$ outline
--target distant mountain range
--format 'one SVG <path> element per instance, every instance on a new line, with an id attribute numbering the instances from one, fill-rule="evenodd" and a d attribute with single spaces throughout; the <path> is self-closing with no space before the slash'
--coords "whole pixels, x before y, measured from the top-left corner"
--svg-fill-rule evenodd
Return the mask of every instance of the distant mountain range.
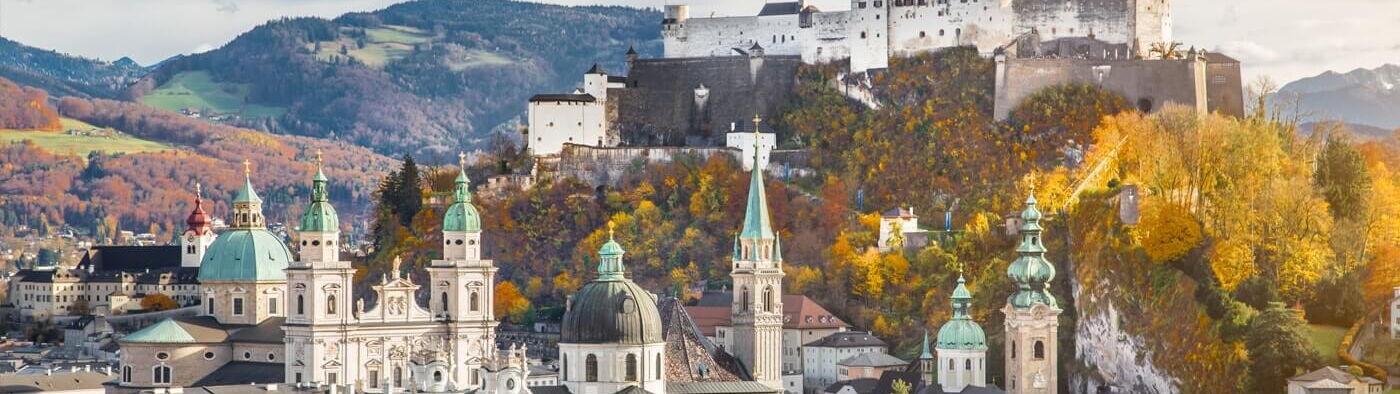
<path id="1" fill-rule="evenodd" d="M 126 87 L 146 74 L 149 70 L 128 58 L 123 58 L 111 63 L 68 55 L 54 51 L 31 47 L 0 37 L 0 76 L 20 84 L 40 88 L 55 96 L 75 96 L 87 98 L 115 98 L 124 94 Z"/>
<path id="2" fill-rule="evenodd" d="M 1400 128 L 1400 66 L 1388 64 L 1374 69 L 1357 69 L 1344 74 L 1331 71 L 1315 76 L 1295 81 L 1284 86 L 1273 104 L 1291 111 L 1296 104 L 1296 109 L 1310 121 L 1336 121 L 1388 130 Z"/>

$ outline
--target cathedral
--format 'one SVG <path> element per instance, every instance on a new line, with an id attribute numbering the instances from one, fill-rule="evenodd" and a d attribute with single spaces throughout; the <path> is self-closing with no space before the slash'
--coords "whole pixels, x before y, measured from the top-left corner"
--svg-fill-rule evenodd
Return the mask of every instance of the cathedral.
<path id="1" fill-rule="evenodd" d="M 558 385 L 526 386 L 531 367 L 524 346 L 497 347 L 493 295 L 496 267 L 482 256 L 482 227 L 464 169 L 456 177 L 452 200 L 443 217 L 441 259 L 431 261 L 424 284 L 402 274 L 398 260 L 389 274 L 371 287 L 372 296 L 355 300 L 354 267 L 340 256 L 340 226 L 318 158 L 309 204 L 300 219 L 294 253 L 282 239 L 268 231 L 249 165 L 245 161 L 245 183 L 233 198 L 232 225 L 209 243 L 198 268 L 200 312 L 197 316 L 169 318 L 120 338 L 120 378 L 108 386 L 111 392 L 152 392 L 166 388 L 275 385 L 292 392 L 334 389 L 379 393 L 402 391 L 437 393 L 557 393 L 608 394 L 620 392 L 682 393 L 782 393 L 781 247 L 769 217 L 761 171 L 752 171 L 745 225 L 735 239 L 733 277 L 742 294 L 732 305 L 737 338 L 731 354 L 703 338 L 676 299 L 663 299 L 632 282 L 625 268 L 623 246 L 611 238 L 600 250 L 596 276 L 569 299 L 561 330 Z M 422 290 L 430 294 L 426 306 L 414 295 Z"/>

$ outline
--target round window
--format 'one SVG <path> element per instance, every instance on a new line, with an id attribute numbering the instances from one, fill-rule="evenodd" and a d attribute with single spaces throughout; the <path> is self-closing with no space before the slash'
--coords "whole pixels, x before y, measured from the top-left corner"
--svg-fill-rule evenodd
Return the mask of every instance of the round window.
<path id="1" fill-rule="evenodd" d="M 514 379 L 508 379 L 506 383 L 506 386 L 508 390 L 513 390 L 515 387 L 515 383 Z"/>
<path id="2" fill-rule="evenodd" d="M 455 243 L 457 245 L 462 245 L 463 243 L 463 241 L 459 239 L 460 240 L 456 240 Z"/>
<path id="3" fill-rule="evenodd" d="M 169 358 L 169 354 L 165 352 L 158 352 L 155 357 L 159 360 L 165 360 Z"/>
<path id="4" fill-rule="evenodd" d="M 274 361 L 275 359 L 275 355 L 272 353 L 268 353 L 267 356 L 267 360 L 270 361 Z"/>
<path id="5" fill-rule="evenodd" d="M 441 371 L 434 371 L 433 376 L 435 382 L 442 382 L 443 378 L 443 375 Z"/>
<path id="6" fill-rule="evenodd" d="M 444 240 L 445 245 L 451 245 L 452 240 Z"/>
<path id="7" fill-rule="evenodd" d="M 320 241 L 318 240 L 313 240 L 312 243 L 313 246 L 318 246 L 320 245 Z"/>
<path id="8" fill-rule="evenodd" d="M 301 242 L 302 246 L 307 246 L 308 244 L 308 242 L 304 240 L 302 241 Z"/>
<path id="9" fill-rule="evenodd" d="M 247 360 L 251 359 L 251 352 L 245 352 L 244 355 L 243 354 L 245 360 Z"/>
<path id="10" fill-rule="evenodd" d="M 212 352 L 205 352 L 204 354 L 204 358 L 207 360 L 211 360 L 215 358 L 215 354 Z"/>
<path id="11" fill-rule="evenodd" d="M 476 241 L 474 240 L 469 240 L 468 243 L 470 245 L 475 245 L 476 243 Z"/>

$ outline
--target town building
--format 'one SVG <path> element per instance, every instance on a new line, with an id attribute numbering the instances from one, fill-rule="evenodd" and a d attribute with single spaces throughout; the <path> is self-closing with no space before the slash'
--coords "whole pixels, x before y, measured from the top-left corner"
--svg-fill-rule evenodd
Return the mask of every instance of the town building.
<path id="1" fill-rule="evenodd" d="M 1022 35 L 1034 32 L 1049 40 L 1064 38 L 1092 37 L 1121 46 L 1123 51 L 1146 58 L 1153 43 L 1172 42 L 1171 5 L 1168 0 L 1122 0 L 1111 2 L 1059 2 L 1048 0 L 955 1 L 951 0 L 851 0 L 849 10 L 824 12 L 802 0 L 786 2 L 766 3 L 756 16 L 691 17 L 688 4 L 666 5 L 662 28 L 665 58 L 698 58 L 727 56 L 760 44 L 772 55 L 797 56 L 809 64 L 828 63 L 848 59 L 851 73 L 887 68 L 891 56 L 909 56 L 946 47 L 973 46 L 986 55 Z"/>
<path id="2" fill-rule="evenodd" d="M 873 379 L 879 379 L 885 372 L 901 370 L 908 366 L 908 362 L 884 353 L 877 353 L 871 352 L 850 357 L 837 363 L 838 379 L 843 381 L 868 378 Z"/>
<path id="3" fill-rule="evenodd" d="M 1385 383 L 1370 377 L 1359 377 L 1337 368 L 1329 366 L 1291 378 L 1287 379 L 1287 394 L 1378 394 L 1385 391 Z"/>
<path id="4" fill-rule="evenodd" d="M 209 215 L 203 210 L 201 197 L 197 187 L 193 209 L 186 221 L 187 227 L 175 245 L 149 246 L 104 245 L 90 247 L 75 267 L 41 266 L 19 270 L 10 280 L 5 308 L 10 309 L 15 317 L 22 321 L 42 320 L 54 316 L 90 314 L 115 315 L 143 310 L 140 302 L 148 294 L 164 294 L 183 307 L 200 303 L 199 283 L 196 277 L 200 262 L 215 237 Z"/>
<path id="5" fill-rule="evenodd" d="M 1026 202 L 1027 206 L 1021 215 L 1020 240 L 1017 250 L 1019 256 L 1008 268 L 1008 275 L 1017 288 L 1002 309 L 1005 319 L 1004 375 L 1007 380 L 1006 392 L 1014 394 L 1025 393 L 1031 394 L 1057 393 L 1058 345 L 1058 316 L 1062 311 L 1047 287 L 1056 274 L 1055 266 L 1045 258 L 1046 249 L 1041 241 L 1042 229 L 1039 224 L 1042 216 L 1032 195 Z"/>
<path id="6" fill-rule="evenodd" d="M 895 208 L 882 213 L 879 225 L 879 236 L 877 240 L 877 247 L 882 253 L 897 249 L 918 249 L 928 244 L 928 232 L 919 228 L 919 216 L 916 215 L 913 207 L 906 208 Z"/>
<path id="7" fill-rule="evenodd" d="M 534 96 L 529 100 L 526 139 L 526 146 L 534 156 L 557 155 L 565 143 L 596 146 L 617 146 L 618 140 L 608 135 L 609 124 L 607 111 L 609 99 L 607 90 L 623 87 L 623 78 L 611 77 L 597 64 L 584 74 L 583 86 L 568 94 L 542 94 Z"/>
<path id="8" fill-rule="evenodd" d="M 887 343 L 868 332 L 846 331 L 832 334 L 816 341 L 804 345 L 803 350 L 804 355 L 803 366 L 803 385 L 809 393 L 818 392 L 841 380 L 838 364 L 847 359 L 869 353 L 887 354 Z"/>

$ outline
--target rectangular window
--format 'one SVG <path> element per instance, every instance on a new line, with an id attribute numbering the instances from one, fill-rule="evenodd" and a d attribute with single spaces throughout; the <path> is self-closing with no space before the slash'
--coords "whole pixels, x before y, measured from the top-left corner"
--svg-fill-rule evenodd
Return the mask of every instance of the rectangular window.
<path id="1" fill-rule="evenodd" d="M 337 377 L 337 373 L 331 372 L 327 374 L 327 383 L 333 385 L 338 384 Z"/>
<path id="2" fill-rule="evenodd" d="M 214 298 L 210 297 L 211 298 L 208 298 L 206 303 L 207 305 L 207 314 L 212 315 L 215 313 L 215 308 L 214 306 L 215 302 Z"/>
<path id="3" fill-rule="evenodd" d="M 298 372 L 294 374 L 294 383 L 301 383 L 302 381 L 302 373 Z"/>
<path id="4" fill-rule="evenodd" d="M 368 383 L 370 388 L 379 388 L 379 370 L 368 370 Z"/>
<path id="5" fill-rule="evenodd" d="M 243 298 L 233 298 L 233 316 L 241 316 L 244 314 L 243 305 Z"/>
<path id="6" fill-rule="evenodd" d="M 269 301 L 269 314 L 274 315 L 278 314 L 278 298 L 271 298 Z"/>

